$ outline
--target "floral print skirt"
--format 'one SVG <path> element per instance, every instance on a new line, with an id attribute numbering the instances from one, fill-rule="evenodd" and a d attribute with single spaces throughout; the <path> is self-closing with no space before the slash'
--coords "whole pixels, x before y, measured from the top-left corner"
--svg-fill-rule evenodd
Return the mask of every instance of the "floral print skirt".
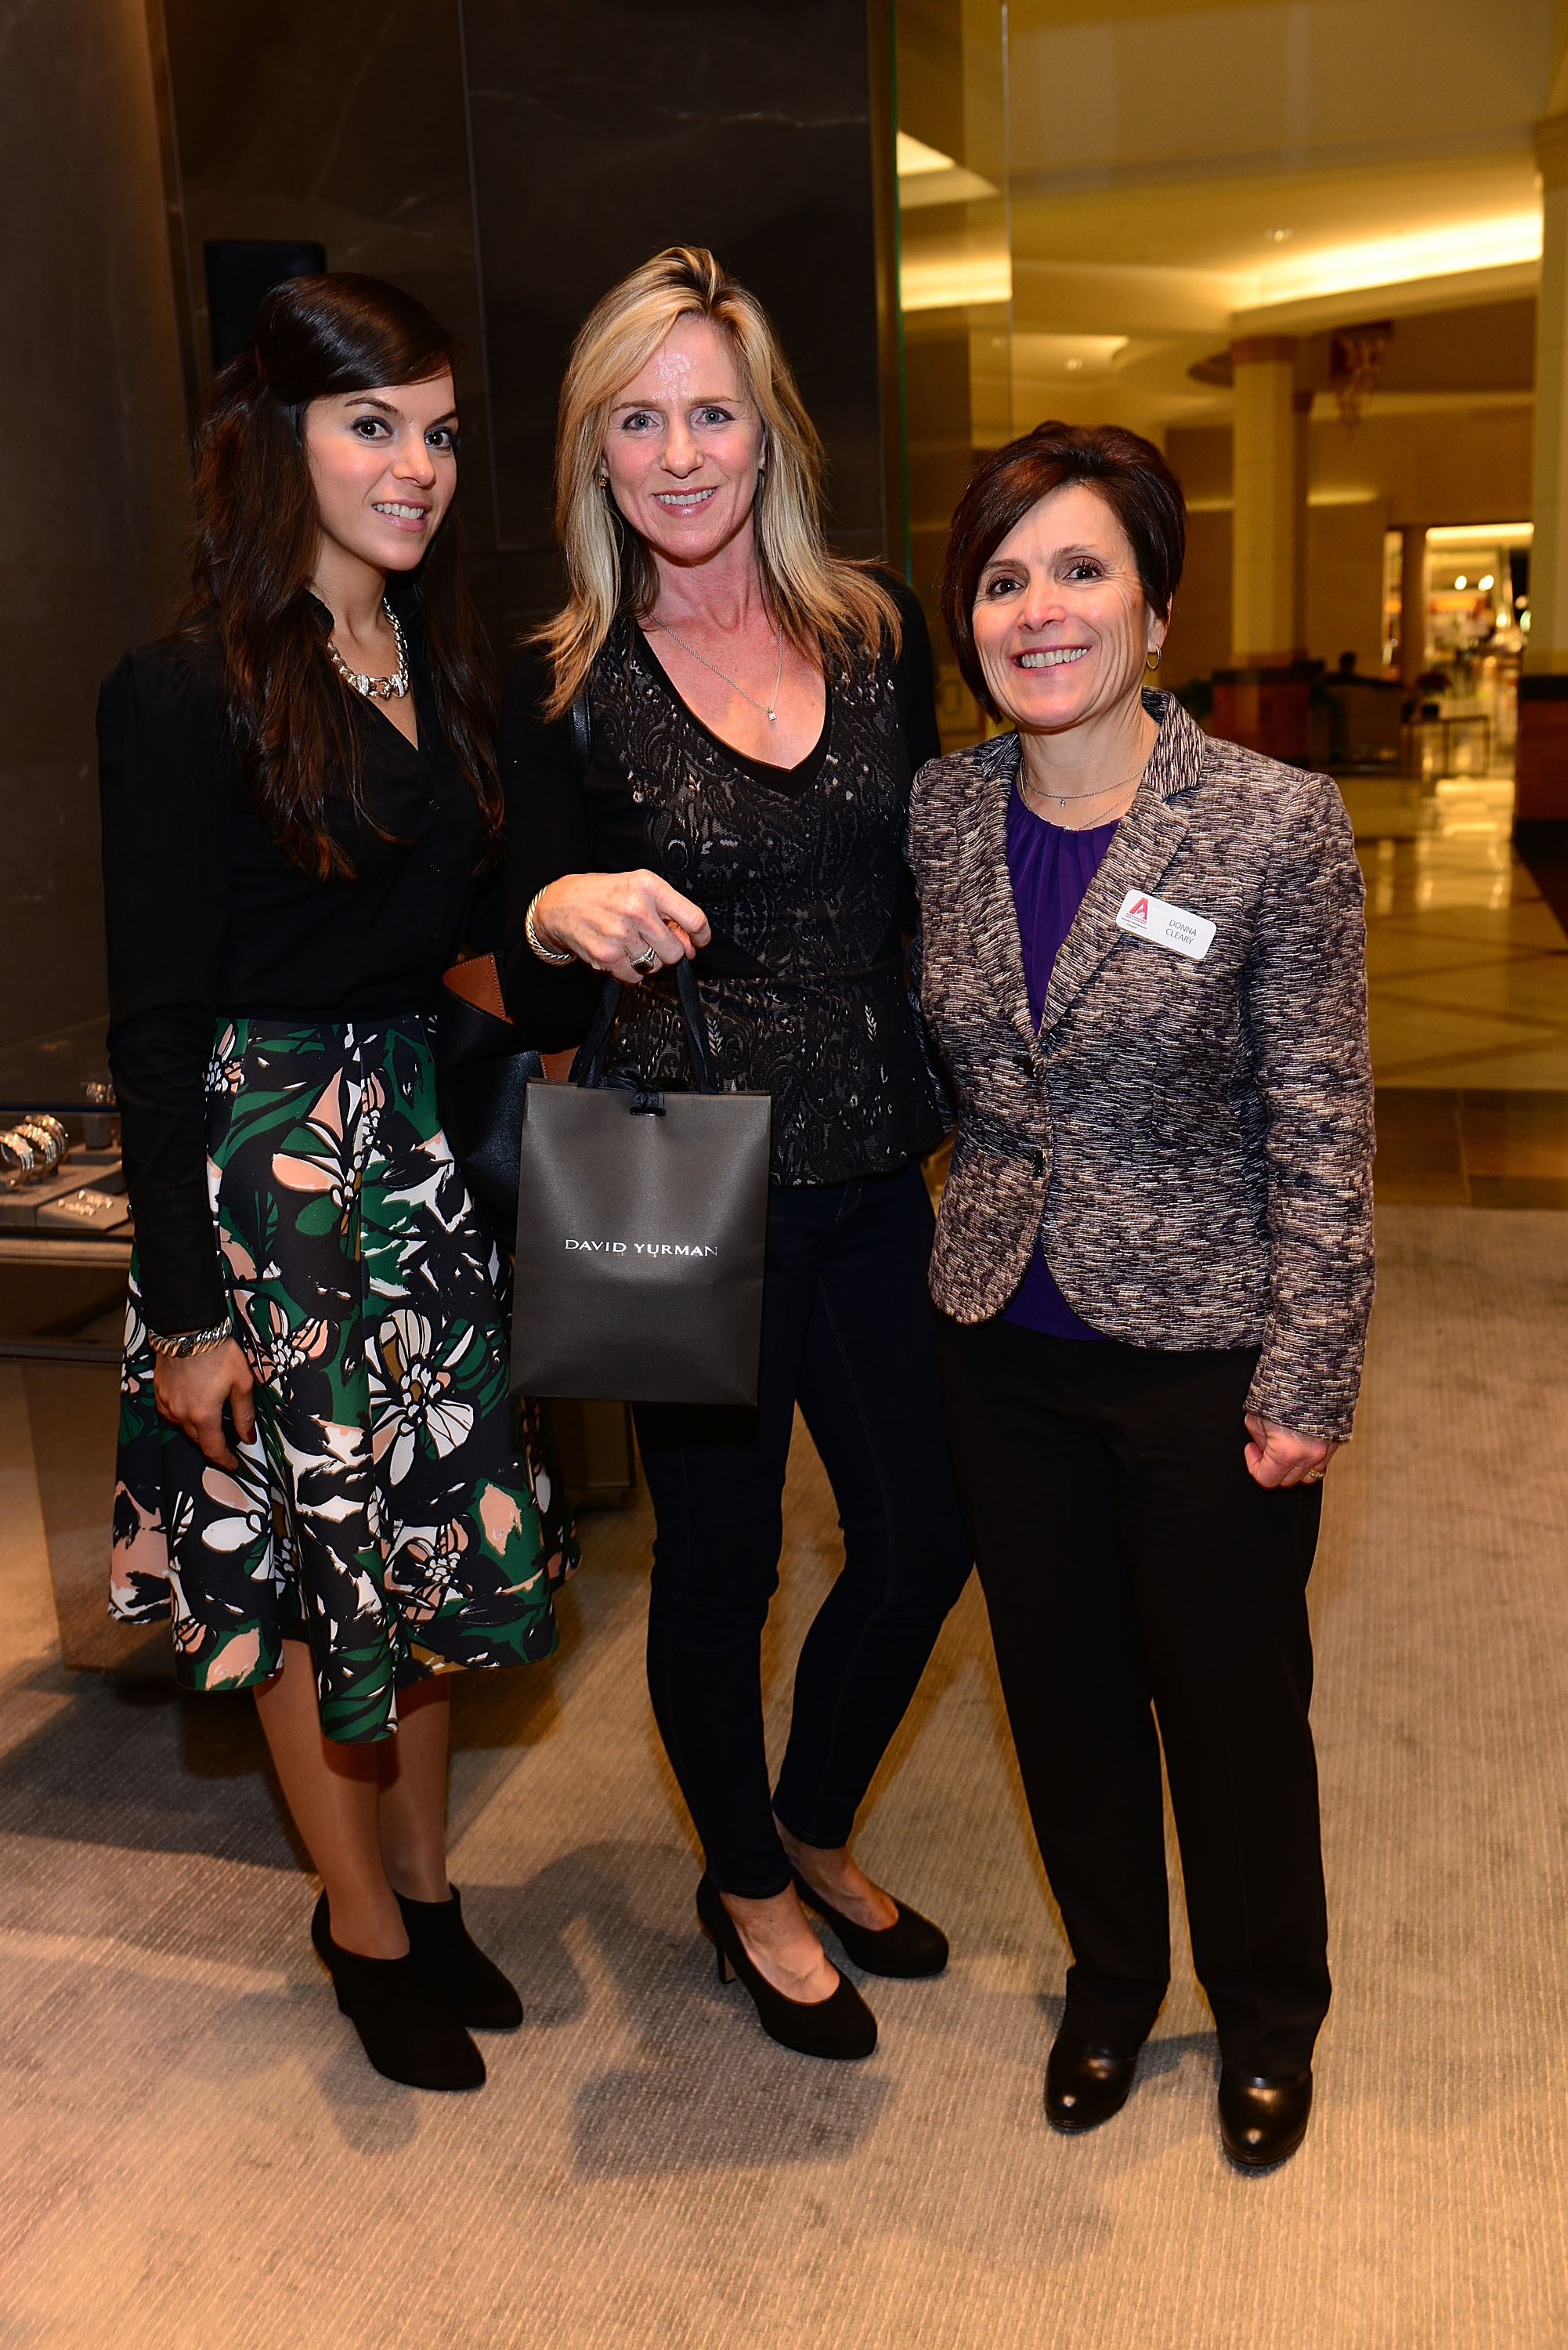
<path id="1" fill-rule="evenodd" d="M 383 1024 L 299 1025 L 275 1019 L 236 1019 L 220 1028 L 207 1079 L 209 1185 L 235 1330 L 255 1378 L 256 1435 L 232 1472 L 208 1463 L 183 1433 L 159 1419 L 133 1261 L 125 1354 L 111 1575 L 111 1614 L 134 1623 L 171 1616 L 179 1679 L 193 1690 L 245 1689 L 276 1671 L 286 1638 L 309 1643 L 325 1731 L 341 1742 L 376 1742 L 396 1730 L 396 1690 L 431 1673 L 539 1659 L 555 1649 L 552 1588 L 577 1563 L 573 1535 L 537 1409 L 509 1399 L 497 1260 L 440 1127 L 428 1023 L 416 1017 Z"/>

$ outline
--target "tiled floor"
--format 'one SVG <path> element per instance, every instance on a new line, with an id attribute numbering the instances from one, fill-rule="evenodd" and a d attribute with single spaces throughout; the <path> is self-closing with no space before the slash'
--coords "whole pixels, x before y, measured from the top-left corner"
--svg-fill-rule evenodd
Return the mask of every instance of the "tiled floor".
<path id="1" fill-rule="evenodd" d="M 1428 781 L 1346 779 L 1343 784 L 1366 879 L 1373 1060 L 1378 1092 L 1378 1195 L 1384 1201 L 1494 1207 L 1568 1207 L 1568 934 L 1509 842 L 1513 789 L 1506 779 Z"/>

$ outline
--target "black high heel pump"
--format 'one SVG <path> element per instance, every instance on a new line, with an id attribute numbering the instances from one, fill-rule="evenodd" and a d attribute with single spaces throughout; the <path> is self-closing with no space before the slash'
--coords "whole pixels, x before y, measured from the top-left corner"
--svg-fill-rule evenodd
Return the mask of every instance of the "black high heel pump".
<path id="1" fill-rule="evenodd" d="M 711 1878 L 704 1874 L 697 1888 L 696 1904 L 700 1925 L 716 1950 L 720 1981 L 738 1979 L 753 2002 L 761 2025 L 773 2040 L 795 2053 L 835 2060 L 855 2060 L 871 2055 L 877 2043 L 877 2019 L 852 1984 L 840 1974 L 836 1990 L 826 2002 L 805 2002 L 790 2000 L 768 1982 L 748 1956 L 738 1929 Z"/>
<path id="2" fill-rule="evenodd" d="M 802 1902 L 819 1915 L 832 1929 L 850 1960 L 864 1970 L 888 1978 L 917 1979 L 935 1976 L 944 1971 L 949 1957 L 949 1939 L 938 1926 L 892 1896 L 898 1915 L 894 1925 L 879 1929 L 862 1927 L 834 1908 L 815 1890 L 797 1867 L 792 1866 L 792 1875 Z"/>

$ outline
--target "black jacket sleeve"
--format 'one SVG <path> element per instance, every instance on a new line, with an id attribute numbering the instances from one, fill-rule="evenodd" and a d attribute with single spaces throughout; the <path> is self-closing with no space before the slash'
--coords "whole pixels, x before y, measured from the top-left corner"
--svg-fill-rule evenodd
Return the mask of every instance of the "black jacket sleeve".
<path id="1" fill-rule="evenodd" d="M 898 605 L 902 624 L 902 640 L 894 672 L 895 692 L 913 775 L 929 760 L 941 756 L 935 702 L 935 683 L 932 649 L 924 612 L 913 588 L 899 575 L 888 574 L 883 580 Z"/>
<path id="2" fill-rule="evenodd" d="M 598 870 L 567 718 L 545 722 L 539 712 L 549 687 L 549 666 L 540 655 L 529 650 L 514 668 L 504 694 L 499 728 L 499 763 L 505 801 L 506 994 L 508 1010 L 534 1049 L 553 1053 L 578 1044 L 587 1031 L 602 989 L 601 978 L 582 965 L 547 966 L 528 947 L 523 929 L 526 911 L 535 893 L 564 874 Z"/>
<path id="3" fill-rule="evenodd" d="M 207 1187 L 204 1076 L 212 1049 L 225 920 L 228 800 L 221 705 L 214 691 L 176 651 L 161 649 L 126 656 L 102 686 L 98 718 L 110 1020 L 108 1054 L 119 1112 L 127 1187 L 135 1221 L 143 1311 L 151 1328 L 171 1334 L 212 1326 L 224 1316 L 226 1298 Z"/>

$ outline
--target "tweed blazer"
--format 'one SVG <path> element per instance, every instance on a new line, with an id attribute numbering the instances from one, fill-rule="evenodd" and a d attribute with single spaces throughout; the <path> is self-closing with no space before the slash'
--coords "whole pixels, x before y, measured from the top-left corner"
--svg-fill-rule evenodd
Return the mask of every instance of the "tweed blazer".
<path id="1" fill-rule="evenodd" d="M 959 1125 L 931 1260 L 930 1288 L 940 1308 L 963 1324 L 994 1317 L 1016 1291 L 1038 1239 L 1071 1308 L 1107 1337 L 1169 1350 L 1260 1347 L 1248 1406 L 1299 1433 L 1340 1440 L 1351 1434 L 1373 1289 L 1371 1180 L 1373 1101 L 1366 1020 L 1363 890 L 1348 816 L 1334 783 L 1206 735 L 1170 694 L 1144 694 L 1161 732 L 1146 773 L 1055 961 L 1038 1032 L 1032 1022 L 1006 852 L 1007 809 L 1020 764 L 1018 737 L 1007 734 L 926 764 L 914 783 L 908 851 L 920 900 L 922 1008 L 959 1107 Z M 1213 941 L 1200 961 L 1117 928 L 1117 912 L 1134 889 L 1214 922 Z"/>

